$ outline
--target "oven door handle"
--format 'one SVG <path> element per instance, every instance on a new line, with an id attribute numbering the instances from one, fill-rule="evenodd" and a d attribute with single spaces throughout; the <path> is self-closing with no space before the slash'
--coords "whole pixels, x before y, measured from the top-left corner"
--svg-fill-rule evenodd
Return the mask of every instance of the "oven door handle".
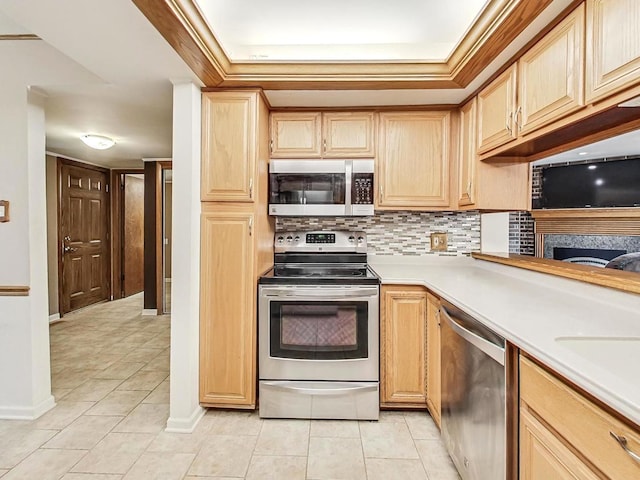
<path id="1" fill-rule="evenodd" d="M 282 290 L 284 289 L 263 291 L 260 296 L 267 297 L 307 298 L 309 297 L 318 298 L 320 297 L 325 298 L 331 297 L 336 298 L 373 297 L 378 295 L 378 289 L 375 287 L 368 289 L 360 288 L 351 290 L 345 289 L 325 290 L 317 289 L 300 291 L 302 290 Z"/>
<path id="2" fill-rule="evenodd" d="M 276 382 L 262 381 L 262 383 L 276 389 L 286 391 L 294 391 L 298 393 L 302 393 L 307 395 L 320 396 L 332 396 L 356 392 L 377 391 L 379 387 L 377 384 L 363 385 L 359 385 L 337 388 L 309 388 L 292 385 L 290 381 L 286 382 Z"/>

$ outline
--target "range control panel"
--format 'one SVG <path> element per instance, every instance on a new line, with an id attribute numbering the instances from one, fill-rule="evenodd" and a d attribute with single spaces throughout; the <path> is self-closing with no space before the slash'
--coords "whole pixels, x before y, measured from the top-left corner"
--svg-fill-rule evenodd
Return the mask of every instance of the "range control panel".
<path id="1" fill-rule="evenodd" d="M 359 231 L 315 231 L 311 232 L 284 232 L 276 233 L 274 245 L 276 252 L 357 252 L 366 253 L 367 245 L 365 232 Z"/>
<path id="2" fill-rule="evenodd" d="M 336 238 L 335 233 L 306 233 L 306 244 L 323 243 L 328 243 L 335 244 Z"/>

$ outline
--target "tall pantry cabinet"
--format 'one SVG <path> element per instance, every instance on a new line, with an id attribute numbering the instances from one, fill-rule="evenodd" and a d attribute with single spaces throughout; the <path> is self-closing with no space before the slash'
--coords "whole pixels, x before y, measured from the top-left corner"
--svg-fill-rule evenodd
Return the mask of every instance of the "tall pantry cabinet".
<path id="1" fill-rule="evenodd" d="M 257 279 L 272 265 L 274 222 L 267 214 L 269 139 L 268 127 L 269 115 L 267 106 L 258 90 L 204 92 L 202 98 L 201 255 L 200 326 L 200 403 L 204 406 L 252 409 L 256 406 L 257 294 Z"/>

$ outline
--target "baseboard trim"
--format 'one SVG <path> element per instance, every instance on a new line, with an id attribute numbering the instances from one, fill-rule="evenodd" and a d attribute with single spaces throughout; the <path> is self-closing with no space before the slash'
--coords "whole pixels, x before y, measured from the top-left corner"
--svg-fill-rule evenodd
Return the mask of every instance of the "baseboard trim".
<path id="1" fill-rule="evenodd" d="M 157 316 L 158 314 L 158 310 L 156 309 L 143 309 L 142 314 L 144 316 Z"/>
<path id="2" fill-rule="evenodd" d="M 199 422 L 206 413 L 206 409 L 198 406 L 189 418 L 168 418 L 167 425 L 165 431 L 172 433 L 192 433 Z"/>
<path id="3" fill-rule="evenodd" d="M 56 406 L 55 398 L 51 395 L 39 404 L 33 407 L 14 407 L 0 406 L 0 419 L 17 420 L 35 420 L 51 409 Z"/>
<path id="4" fill-rule="evenodd" d="M 49 315 L 49 323 L 51 323 L 55 321 L 61 320 L 60 313 L 54 313 L 56 314 Z"/>

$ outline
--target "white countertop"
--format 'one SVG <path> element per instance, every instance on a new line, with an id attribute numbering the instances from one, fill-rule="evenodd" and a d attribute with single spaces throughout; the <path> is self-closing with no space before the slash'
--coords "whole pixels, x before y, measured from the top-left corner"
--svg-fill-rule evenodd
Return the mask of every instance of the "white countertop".
<path id="1" fill-rule="evenodd" d="M 484 323 L 494 331 L 570 380 L 640 426 L 640 296 L 576 281 L 465 257 L 409 256 L 381 256 L 369 255 L 368 262 L 381 278 L 383 284 L 416 284 L 423 285 Z M 606 337 L 587 341 L 584 337 Z M 566 340 L 556 341 L 560 337 L 572 337 Z"/>

